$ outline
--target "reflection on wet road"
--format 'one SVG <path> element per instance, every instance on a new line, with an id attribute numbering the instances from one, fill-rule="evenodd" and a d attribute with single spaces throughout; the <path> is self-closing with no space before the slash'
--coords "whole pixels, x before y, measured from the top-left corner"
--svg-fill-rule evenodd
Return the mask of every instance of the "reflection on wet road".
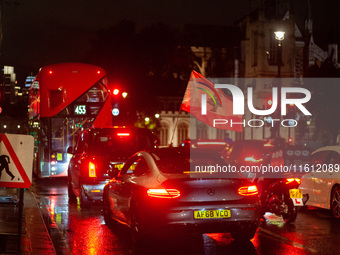
<path id="1" fill-rule="evenodd" d="M 132 245 L 128 229 L 122 226 L 113 223 L 107 226 L 103 219 L 101 205 L 95 205 L 85 210 L 80 209 L 79 203 L 69 204 L 66 180 L 39 181 L 33 187 L 40 205 L 46 224 L 58 254 L 161 254 L 263 254 L 288 254 L 292 255 L 305 254 L 337 254 L 340 247 L 340 221 L 332 219 L 325 210 L 305 210 L 299 213 L 297 220 L 294 224 L 285 224 L 281 218 L 274 215 L 266 215 L 266 219 L 261 225 L 255 237 L 251 241 L 239 243 L 233 240 L 229 234 L 207 234 L 199 236 L 186 236 L 178 234 L 161 239 L 153 239 L 142 247 L 136 250 Z"/>

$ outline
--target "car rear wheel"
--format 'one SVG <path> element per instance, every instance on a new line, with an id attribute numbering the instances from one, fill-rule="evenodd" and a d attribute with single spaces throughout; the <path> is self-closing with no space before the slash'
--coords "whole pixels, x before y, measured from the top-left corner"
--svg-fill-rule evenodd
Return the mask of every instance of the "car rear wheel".
<path id="1" fill-rule="evenodd" d="M 108 225 L 112 225 L 112 220 L 110 216 L 109 206 L 108 199 L 105 195 L 104 197 L 103 202 L 103 210 L 104 220 L 107 226 Z"/>
<path id="2" fill-rule="evenodd" d="M 295 221 L 297 217 L 297 209 L 294 205 L 292 200 L 287 193 L 285 196 L 285 203 L 287 204 L 288 208 L 288 212 L 282 214 L 282 217 L 285 222 L 286 223 L 290 223 Z"/>
<path id="3" fill-rule="evenodd" d="M 332 215 L 335 218 L 340 218 L 340 186 L 336 186 L 333 190 L 331 194 L 331 202 L 330 207 Z"/>
<path id="4" fill-rule="evenodd" d="M 144 240 L 145 240 L 145 237 L 141 227 L 140 220 L 137 210 L 137 209 L 134 205 L 131 209 L 131 237 L 133 244 L 137 246 L 141 246 L 142 245 Z"/>

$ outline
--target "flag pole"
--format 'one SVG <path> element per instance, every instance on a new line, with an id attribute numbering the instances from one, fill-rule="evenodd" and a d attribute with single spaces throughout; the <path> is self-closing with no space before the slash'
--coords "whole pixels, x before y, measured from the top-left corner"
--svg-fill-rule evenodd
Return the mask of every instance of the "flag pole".
<path id="1" fill-rule="evenodd" d="M 183 101 L 186 97 L 187 96 L 187 92 L 190 91 L 189 83 L 187 84 L 189 85 L 187 85 L 183 100 L 182 99 L 182 103 L 178 112 L 177 115 L 175 126 L 173 130 L 173 131 L 171 139 L 169 146 L 169 147 L 173 147 L 173 142 L 175 131 L 177 127 L 178 122 L 180 113 L 181 113 L 183 105 Z M 188 109 L 186 108 L 183 110 L 188 111 Z M 190 99 L 190 95 L 189 93 L 189 97 L 188 101 Z M 190 78 L 192 75 L 193 75 L 191 72 Z M 189 78 L 189 82 L 190 82 L 190 80 Z"/>
<path id="2" fill-rule="evenodd" d="M 173 130 L 173 132 L 169 146 L 169 147 L 173 147 L 173 142 L 175 131 L 176 130 L 179 118 L 179 111 L 177 114 L 175 126 Z"/>

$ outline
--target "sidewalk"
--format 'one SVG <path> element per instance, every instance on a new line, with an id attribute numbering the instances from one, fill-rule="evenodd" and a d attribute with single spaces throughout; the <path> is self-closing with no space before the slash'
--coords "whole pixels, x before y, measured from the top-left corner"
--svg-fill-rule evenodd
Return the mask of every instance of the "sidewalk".
<path id="1" fill-rule="evenodd" d="M 18 246 L 18 230 L 19 206 L 15 205 L 15 201 L 2 196 L 0 199 L 0 254 L 24 254 L 26 255 L 31 254 L 38 255 L 42 254 L 47 255 L 52 254 L 56 254 L 52 241 L 47 230 L 42 216 L 39 209 L 39 205 L 34 195 L 30 189 L 26 189 L 24 193 L 24 205 L 23 212 L 22 233 L 20 243 L 20 253 Z"/>

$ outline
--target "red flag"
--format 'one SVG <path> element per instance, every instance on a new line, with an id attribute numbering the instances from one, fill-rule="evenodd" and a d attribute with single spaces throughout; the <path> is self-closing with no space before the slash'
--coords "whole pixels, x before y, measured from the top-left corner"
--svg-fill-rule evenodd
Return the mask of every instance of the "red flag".
<path id="1" fill-rule="evenodd" d="M 239 132 L 243 132 L 242 116 L 238 115 L 233 115 L 233 102 L 231 97 L 225 94 L 222 90 L 218 88 L 216 89 L 214 84 L 199 73 L 195 71 L 192 71 L 180 109 L 190 113 L 196 117 L 199 120 L 213 127 L 221 129 L 232 130 Z M 202 114 L 202 95 L 205 94 L 207 104 L 206 105 L 206 114 Z"/>

